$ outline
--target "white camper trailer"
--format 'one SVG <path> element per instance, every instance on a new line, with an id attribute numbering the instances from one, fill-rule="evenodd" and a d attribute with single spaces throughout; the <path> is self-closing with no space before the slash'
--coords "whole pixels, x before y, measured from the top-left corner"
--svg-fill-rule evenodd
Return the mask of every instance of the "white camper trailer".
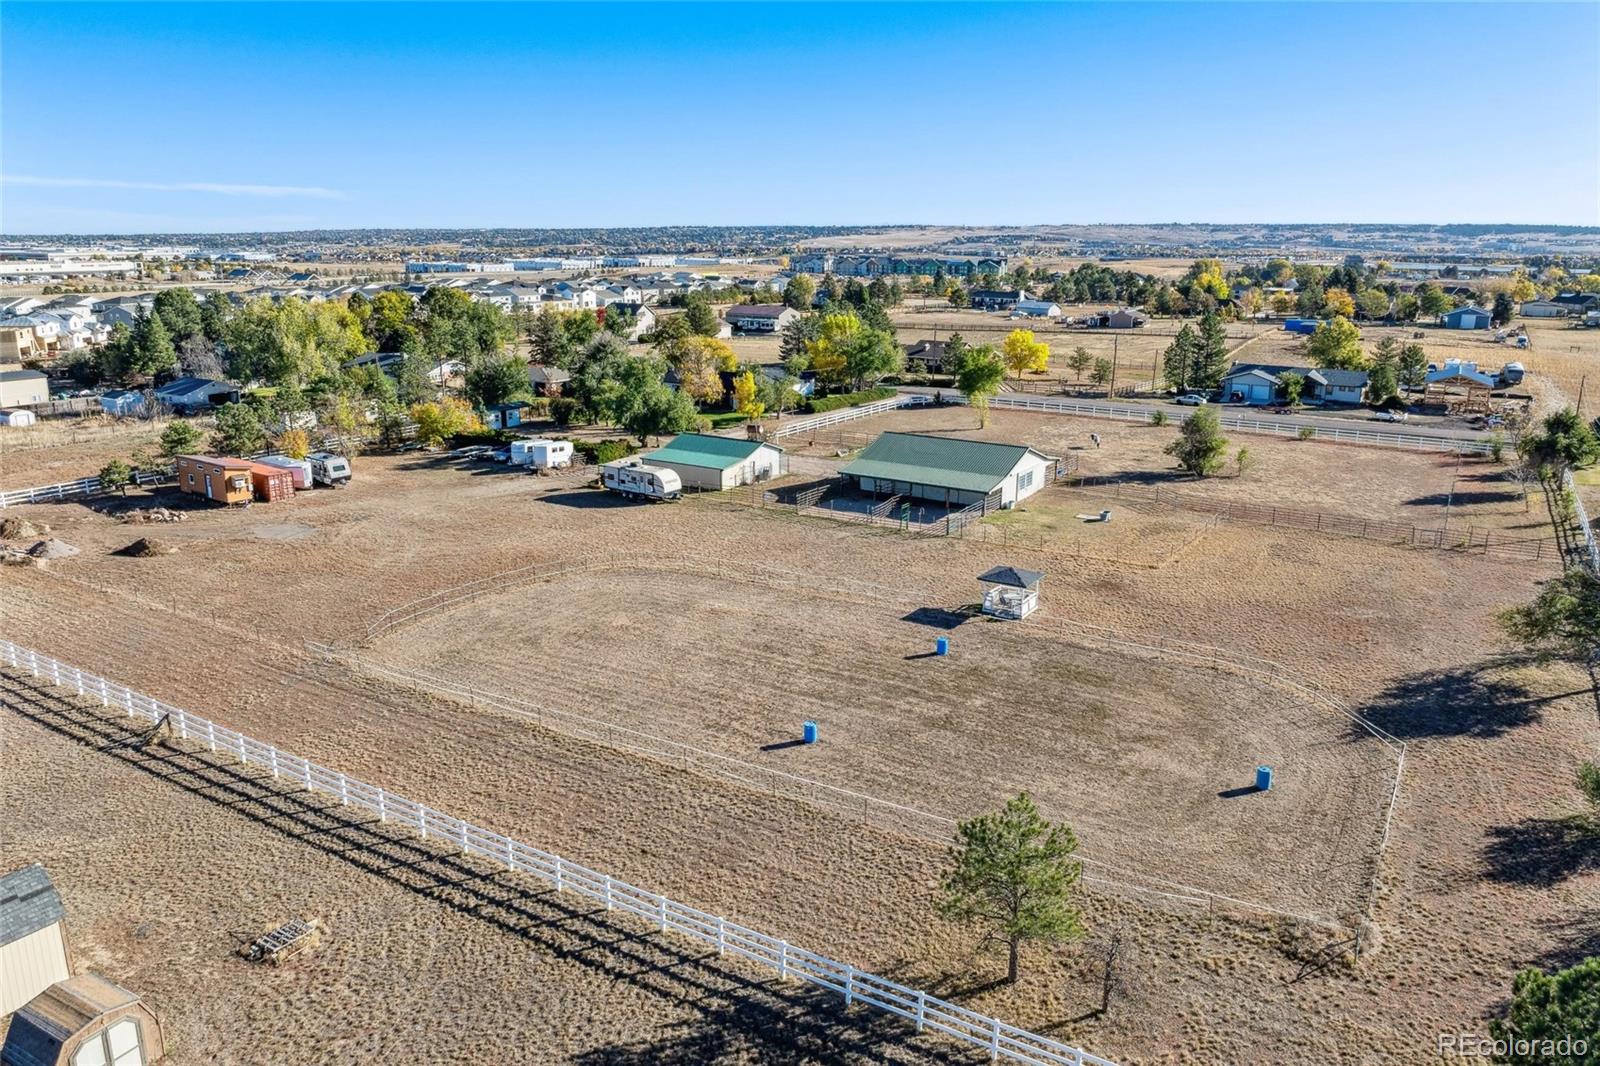
<path id="1" fill-rule="evenodd" d="M 349 461 L 344 457 L 328 452 L 318 452 L 308 455 L 311 466 L 314 483 L 336 487 L 343 486 L 351 480 L 352 473 Z"/>
<path id="2" fill-rule="evenodd" d="M 639 457 L 632 457 L 605 464 L 602 468 L 602 484 L 606 489 L 618 492 L 629 498 L 657 501 L 679 499 L 682 491 L 682 484 L 677 472 L 668 469 L 646 465 Z"/>
<path id="3" fill-rule="evenodd" d="M 313 476 L 312 465 L 309 459 L 296 459 L 282 455 L 265 455 L 255 461 L 265 465 L 288 469 L 292 472 L 293 486 L 296 490 L 310 489 L 313 485 Z"/>
<path id="4" fill-rule="evenodd" d="M 556 469 L 567 467 L 571 464 L 574 452 L 573 444 L 569 441 L 560 441 L 545 439 L 513 441 L 510 446 L 509 461 L 512 465 L 528 466 L 535 470 Z"/>

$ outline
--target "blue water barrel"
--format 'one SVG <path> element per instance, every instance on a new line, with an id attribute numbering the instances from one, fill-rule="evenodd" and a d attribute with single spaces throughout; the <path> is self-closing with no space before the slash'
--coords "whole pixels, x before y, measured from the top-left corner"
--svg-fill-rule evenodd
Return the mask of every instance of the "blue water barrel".
<path id="1" fill-rule="evenodd" d="M 813 744 L 817 742 L 818 738 L 818 724 L 814 721 L 808 720 L 803 723 L 803 742 L 806 744 Z"/>
<path id="2" fill-rule="evenodd" d="M 1270 766 L 1258 766 L 1256 769 L 1256 789 L 1259 791 L 1266 791 L 1271 789 L 1272 783 L 1273 771 Z"/>
<path id="3" fill-rule="evenodd" d="M 947 637 L 941 636 L 936 639 L 936 653 L 939 657 L 948 655 L 949 647 L 949 642 Z"/>

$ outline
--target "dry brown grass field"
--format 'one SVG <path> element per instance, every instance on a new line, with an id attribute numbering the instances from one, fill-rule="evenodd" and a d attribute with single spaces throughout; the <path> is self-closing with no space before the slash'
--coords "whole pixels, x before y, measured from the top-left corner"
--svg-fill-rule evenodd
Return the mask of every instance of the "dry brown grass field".
<path id="1" fill-rule="evenodd" d="M 1518 966 L 1570 960 L 1600 933 L 1585 923 L 1600 877 L 1574 824 L 1573 768 L 1596 741 L 1594 706 L 1581 673 L 1510 656 L 1492 614 L 1527 597 L 1552 568 L 1275 528 L 1217 524 L 1149 566 L 1136 543 L 1163 511 L 1096 531 L 1132 539 L 1077 556 L 980 540 L 917 538 L 701 499 L 673 506 L 627 506 L 572 483 L 466 467 L 444 456 L 361 457 L 351 487 L 155 527 L 122 525 L 116 501 L 27 506 L 6 513 L 48 523 L 82 555 L 0 574 L 4 635 L 543 848 L 1128 1062 L 1434 1061 L 1434 1032 L 1484 1026 Z M 0 839 L 5 855 L 46 862 L 63 886 L 76 946 L 95 967 L 149 993 L 169 1024 L 177 1064 L 409 1054 L 420 1061 L 912 1061 L 953 1049 L 858 1012 L 806 1009 L 803 993 L 539 889 L 339 823 L 197 754 L 125 745 L 117 724 L 14 677 L 3 683 Z M 1356 905 L 1377 811 L 1364 772 L 1378 748 L 1342 716 L 1225 668 L 1245 655 L 1271 658 L 1407 742 L 1406 774 L 1381 866 L 1368 954 L 1306 976 L 1288 930 L 1093 884 L 1086 897 L 1091 929 L 1128 928 L 1135 987 L 1108 1017 L 1094 1015 L 1093 959 L 1083 945 L 1032 951 L 1017 988 L 990 985 L 998 964 L 932 913 L 943 848 L 922 838 L 577 738 L 519 715 L 445 699 L 307 654 L 301 641 L 346 642 L 388 611 L 442 590 L 529 564 L 621 555 L 630 567 L 512 588 L 396 630 L 363 654 L 472 677 L 526 699 L 615 717 L 770 765 L 961 817 L 1024 784 L 1082 832 L 1083 849 L 1228 888 L 1345 911 Z M 1410 501 L 1447 491 L 1454 472 L 1425 456 L 1263 440 L 1257 469 L 1203 487 L 1392 516 L 1438 512 Z M 1044 604 L 1033 625 L 962 624 L 951 660 L 921 659 L 939 630 L 904 619 L 914 608 L 955 608 L 977 599 L 973 576 L 998 561 L 1045 569 Z M 228 954 L 244 934 L 298 913 L 323 914 L 334 930 L 323 950 L 279 970 L 251 970 Z M 1159 471 L 1159 430 L 1095 424 L 1108 440 L 1083 463 Z M 1070 420 L 997 415 L 994 432 L 1064 453 L 1088 433 Z M 1107 637 L 1221 651 L 1216 667 L 1114 650 Z M 1225 800 L 1259 759 L 1278 759 L 1280 793 Z M 146 534 L 170 542 L 177 554 L 139 560 L 110 554 Z M 823 745 L 760 751 L 792 737 L 804 716 L 822 721 Z M 894 426 L 960 432 L 961 410 Z M 230 669 L 197 667 L 195 648 L 229 657 Z M 773 568 L 806 576 L 778 587 L 760 578 Z M 1482 500 L 1480 521 L 1514 522 Z"/>

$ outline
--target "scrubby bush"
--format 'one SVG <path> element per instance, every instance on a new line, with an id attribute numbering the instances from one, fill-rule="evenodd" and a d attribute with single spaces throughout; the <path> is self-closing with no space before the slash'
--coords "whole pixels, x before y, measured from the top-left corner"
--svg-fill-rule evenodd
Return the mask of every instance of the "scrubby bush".
<path id="1" fill-rule="evenodd" d="M 896 394 L 896 390 L 888 387 L 875 387 L 854 392 L 844 393 L 812 399 L 806 406 L 811 413 L 824 413 L 862 404 L 890 398 Z"/>
<path id="2" fill-rule="evenodd" d="M 631 441 L 624 439 L 607 439 L 599 441 L 579 440 L 573 442 L 575 452 L 583 457 L 587 462 L 598 465 L 624 458 L 634 453 L 635 447 Z"/>
<path id="3" fill-rule="evenodd" d="M 553 398 L 549 401 L 548 416 L 560 426 L 568 426 L 577 418 L 580 410 L 580 404 L 575 398 L 563 396 Z"/>

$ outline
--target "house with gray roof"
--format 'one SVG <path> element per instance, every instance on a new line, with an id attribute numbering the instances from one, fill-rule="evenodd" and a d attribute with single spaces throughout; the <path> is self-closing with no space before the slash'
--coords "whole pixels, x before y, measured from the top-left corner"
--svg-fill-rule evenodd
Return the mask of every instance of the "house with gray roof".
<path id="1" fill-rule="evenodd" d="M 1291 372 L 1305 379 L 1300 400 L 1310 404 L 1339 404 L 1354 405 L 1363 402 L 1369 377 L 1367 371 L 1347 370 L 1271 364 L 1235 363 L 1221 381 L 1219 395 L 1222 402 L 1262 406 L 1283 402 L 1282 378 Z"/>

